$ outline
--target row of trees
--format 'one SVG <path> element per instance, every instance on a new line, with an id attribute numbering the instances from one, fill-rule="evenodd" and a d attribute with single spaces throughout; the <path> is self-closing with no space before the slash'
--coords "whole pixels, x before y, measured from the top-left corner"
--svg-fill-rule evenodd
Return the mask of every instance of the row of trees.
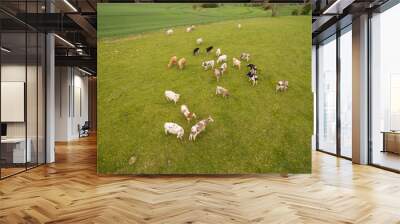
<path id="1" fill-rule="evenodd" d="M 300 7 L 296 8 L 292 11 L 292 15 L 309 15 L 311 12 L 312 6 L 310 0 L 305 0 L 304 4 L 298 6 Z M 269 1 L 265 1 L 264 3 L 261 3 L 264 10 L 270 10 L 273 12 L 271 13 L 273 17 L 278 15 L 278 8 L 277 3 L 269 3 Z"/>
<path id="2" fill-rule="evenodd" d="M 274 3 L 270 3 L 268 0 L 263 2 L 257 3 L 245 3 L 244 2 L 245 6 L 254 7 L 260 7 L 267 11 L 271 10 L 271 14 L 273 17 L 278 16 L 278 5 L 280 4 Z M 309 15 L 311 11 L 312 7 L 310 0 L 305 0 L 305 3 L 294 9 L 293 10 L 291 14 L 294 15 Z M 197 9 L 198 7 L 205 8 L 216 8 L 224 4 L 222 3 L 202 3 L 200 4 L 195 4 L 193 5 L 193 9 Z"/>

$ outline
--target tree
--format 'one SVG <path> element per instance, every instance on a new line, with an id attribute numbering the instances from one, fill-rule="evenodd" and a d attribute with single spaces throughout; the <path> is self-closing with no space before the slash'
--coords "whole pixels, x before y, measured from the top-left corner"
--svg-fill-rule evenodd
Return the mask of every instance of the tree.
<path id="1" fill-rule="evenodd" d="M 272 5 L 272 17 L 274 17 L 278 16 L 277 6 L 274 2 Z"/>
<path id="2" fill-rule="evenodd" d="M 301 15 L 309 15 L 311 11 L 312 7 L 310 0 L 305 0 L 304 6 L 303 7 L 301 11 Z"/>

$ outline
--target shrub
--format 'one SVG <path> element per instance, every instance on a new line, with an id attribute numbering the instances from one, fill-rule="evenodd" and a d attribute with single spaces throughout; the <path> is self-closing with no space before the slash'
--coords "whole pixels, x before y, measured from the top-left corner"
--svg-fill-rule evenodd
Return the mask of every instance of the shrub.
<path id="1" fill-rule="evenodd" d="M 304 5 L 301 11 L 301 15 L 306 15 L 310 14 L 310 12 L 312 8 L 311 3 L 308 3 Z"/>
<path id="2" fill-rule="evenodd" d="M 299 9 L 294 9 L 291 14 L 292 15 L 299 15 Z"/>
<path id="3" fill-rule="evenodd" d="M 215 8 L 219 7 L 218 3 L 204 3 L 200 5 L 202 6 L 200 7 L 205 8 Z"/>

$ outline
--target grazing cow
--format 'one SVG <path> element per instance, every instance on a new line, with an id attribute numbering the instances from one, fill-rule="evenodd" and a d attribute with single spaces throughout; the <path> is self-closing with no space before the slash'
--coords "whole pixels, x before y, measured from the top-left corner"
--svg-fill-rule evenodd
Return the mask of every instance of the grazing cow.
<path id="1" fill-rule="evenodd" d="M 184 135 L 184 129 L 182 127 L 175 123 L 171 122 L 166 122 L 164 125 L 165 134 L 167 135 L 168 133 L 172 134 L 177 135 L 177 138 L 182 140 L 182 139 Z"/>
<path id="2" fill-rule="evenodd" d="M 171 68 L 171 66 L 177 64 L 177 56 L 172 56 L 169 61 L 168 66 L 167 64 L 168 68 Z"/>
<path id="3" fill-rule="evenodd" d="M 213 47 L 214 46 L 211 46 L 207 48 L 206 49 L 207 54 L 208 54 L 212 51 Z"/>
<path id="4" fill-rule="evenodd" d="M 250 59 L 250 54 L 248 53 L 241 53 L 240 59 L 242 60 L 246 60 L 248 62 Z"/>
<path id="5" fill-rule="evenodd" d="M 188 122 L 194 118 L 196 118 L 196 114 L 189 111 L 189 108 L 185 105 L 181 105 L 181 113 L 184 115 Z"/>
<path id="6" fill-rule="evenodd" d="M 208 70 L 209 68 L 213 69 L 214 68 L 214 64 L 215 64 L 214 60 L 209 60 L 211 61 L 205 61 L 201 63 L 203 64 L 201 64 L 204 69 L 204 70 Z"/>
<path id="7" fill-rule="evenodd" d="M 192 27 L 187 27 L 186 30 L 186 32 L 191 32 L 193 30 Z"/>
<path id="8" fill-rule="evenodd" d="M 174 31 L 172 30 L 174 29 L 168 29 L 166 32 L 167 35 L 172 35 Z"/>
<path id="9" fill-rule="evenodd" d="M 227 55 L 222 55 L 220 56 L 219 56 L 217 60 L 217 64 L 221 63 L 222 62 L 226 62 L 227 60 Z"/>
<path id="10" fill-rule="evenodd" d="M 193 55 L 195 56 L 199 55 L 200 52 L 200 48 L 195 48 L 193 51 Z"/>
<path id="11" fill-rule="evenodd" d="M 222 72 L 221 69 L 217 68 L 214 69 L 214 74 L 217 80 L 218 83 L 221 76 L 222 76 Z"/>
<path id="12" fill-rule="evenodd" d="M 227 69 L 227 63 L 223 63 L 220 68 L 221 70 L 221 74 L 223 75 Z"/>
<path id="13" fill-rule="evenodd" d="M 189 136 L 189 140 L 191 140 L 195 141 L 197 135 L 203 131 L 204 131 L 206 127 L 209 123 L 214 122 L 214 121 L 210 115 L 207 119 L 204 119 L 200 121 L 193 126 L 192 126 L 190 135 Z"/>
<path id="14" fill-rule="evenodd" d="M 216 89 L 216 95 L 222 95 L 224 98 L 229 96 L 230 95 L 228 89 L 226 89 L 220 86 L 217 86 Z"/>
<path id="15" fill-rule="evenodd" d="M 180 97 L 180 94 L 178 94 L 170 90 L 166 90 L 165 92 L 165 96 L 167 100 L 168 101 L 172 101 L 176 104 L 178 101 Z"/>
<path id="16" fill-rule="evenodd" d="M 219 57 L 221 54 L 221 50 L 219 47 L 216 51 L 216 57 Z"/>
<path id="17" fill-rule="evenodd" d="M 288 86 L 288 81 L 286 80 L 281 80 L 276 83 L 279 85 Z"/>
<path id="18" fill-rule="evenodd" d="M 242 25 L 240 24 L 238 24 L 238 28 L 241 29 Z"/>
<path id="19" fill-rule="evenodd" d="M 198 38 L 196 41 L 197 44 L 199 45 L 203 43 L 203 39 L 202 38 Z"/>
<path id="20" fill-rule="evenodd" d="M 235 58 L 233 58 L 233 67 L 238 67 L 236 68 L 240 69 L 241 61 Z"/>
<path id="21" fill-rule="evenodd" d="M 249 81 L 251 81 L 254 87 L 255 84 L 256 86 L 257 84 L 258 80 L 257 69 L 256 71 L 255 67 L 251 69 L 250 70 L 246 75 L 249 79 Z"/>
<path id="22" fill-rule="evenodd" d="M 186 59 L 185 58 L 181 58 L 180 60 L 179 58 L 178 64 L 178 68 L 182 70 L 183 69 L 184 69 L 186 63 Z"/>
<path id="23" fill-rule="evenodd" d="M 277 82 L 276 88 L 276 92 L 281 91 L 281 92 L 286 91 L 287 91 L 288 87 L 288 81 L 286 80 L 281 80 Z"/>

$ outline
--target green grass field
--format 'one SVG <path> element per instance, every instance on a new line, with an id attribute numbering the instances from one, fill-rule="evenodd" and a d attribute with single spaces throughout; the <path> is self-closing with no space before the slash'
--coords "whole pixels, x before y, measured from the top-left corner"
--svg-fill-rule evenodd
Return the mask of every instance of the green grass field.
<path id="1" fill-rule="evenodd" d="M 311 141 L 312 127 L 311 58 L 311 44 L 310 16 L 282 16 L 242 19 L 232 19 L 200 25 L 191 33 L 186 33 L 184 27 L 176 27 L 173 36 L 165 36 L 165 29 L 158 29 L 140 34 L 135 31 L 129 36 L 124 31 L 118 38 L 114 32 L 113 38 L 100 39 L 98 45 L 98 173 L 114 174 L 227 174 L 281 172 L 298 173 L 307 173 L 311 171 Z M 203 49 L 211 45 L 220 48 L 229 57 L 227 74 L 217 83 L 211 71 L 204 71 L 200 65 L 203 60 L 215 59 L 214 54 L 206 56 L 204 52 L 198 57 L 192 56 L 192 51 L 196 46 L 195 41 L 199 36 L 204 39 Z M 209 125 L 206 131 L 200 134 L 195 142 L 188 141 L 190 128 L 194 123 L 189 124 L 180 112 L 180 104 L 186 104 L 201 120 L 211 114 L 215 122 Z M 245 76 L 247 70 L 244 65 L 240 71 L 232 68 L 232 57 L 238 57 L 241 52 L 251 52 L 251 62 L 260 68 L 259 83 L 255 88 L 250 84 Z M 168 121 L 176 122 L 185 129 L 184 141 L 180 141 L 173 135 L 165 136 L 163 126 Z M 174 55 L 187 58 L 187 66 L 182 72 L 175 68 L 167 69 L 168 59 Z M 164 92 L 167 88 L 182 94 L 178 105 L 165 101 Z M 275 83 L 279 80 L 289 80 L 289 91 L 275 94 Z M 214 95 L 217 84 L 230 90 L 231 98 L 225 99 Z M 120 9 L 126 11 L 143 10 L 145 15 L 150 10 L 142 5 L 126 5 Z M 103 18 L 103 12 L 110 12 L 109 7 L 114 8 L 114 5 L 101 5 L 98 17 L 103 23 L 110 14 Z M 149 17 L 145 22 L 161 28 L 166 24 L 165 20 L 158 21 L 156 17 Z M 224 17 L 236 18 L 237 14 L 248 8 L 231 10 L 231 14 Z M 114 21 L 121 20 L 121 25 L 128 22 L 121 12 L 121 17 L 115 16 Z M 136 157 L 136 162 L 130 165 L 129 160 L 132 156 Z M 172 13 L 181 14 L 181 8 L 177 7 Z M 146 31 L 146 27 L 138 24 L 140 32 Z M 242 23 L 242 30 L 237 28 L 238 23 Z M 101 24 L 99 32 L 107 33 L 112 31 L 102 31 Z M 202 14 L 207 19 L 207 9 Z M 171 7 L 167 5 L 159 7 Z"/>
<path id="2" fill-rule="evenodd" d="M 133 7 L 128 4 L 118 4 L 114 3 L 110 4 L 98 4 L 98 36 L 101 38 L 114 38 L 166 28 L 173 26 L 178 26 L 196 24 L 204 24 L 212 22 L 219 22 L 225 20 L 233 20 L 258 17 L 271 17 L 271 11 L 265 11 L 259 7 L 245 7 L 239 4 L 226 4 L 222 7 L 205 9 L 198 7 L 195 11 L 192 7 L 193 4 L 171 3 L 165 4 L 137 4 Z M 285 16 L 290 15 L 293 9 L 301 7 L 298 5 L 280 5 L 277 8 L 279 16 Z"/>

